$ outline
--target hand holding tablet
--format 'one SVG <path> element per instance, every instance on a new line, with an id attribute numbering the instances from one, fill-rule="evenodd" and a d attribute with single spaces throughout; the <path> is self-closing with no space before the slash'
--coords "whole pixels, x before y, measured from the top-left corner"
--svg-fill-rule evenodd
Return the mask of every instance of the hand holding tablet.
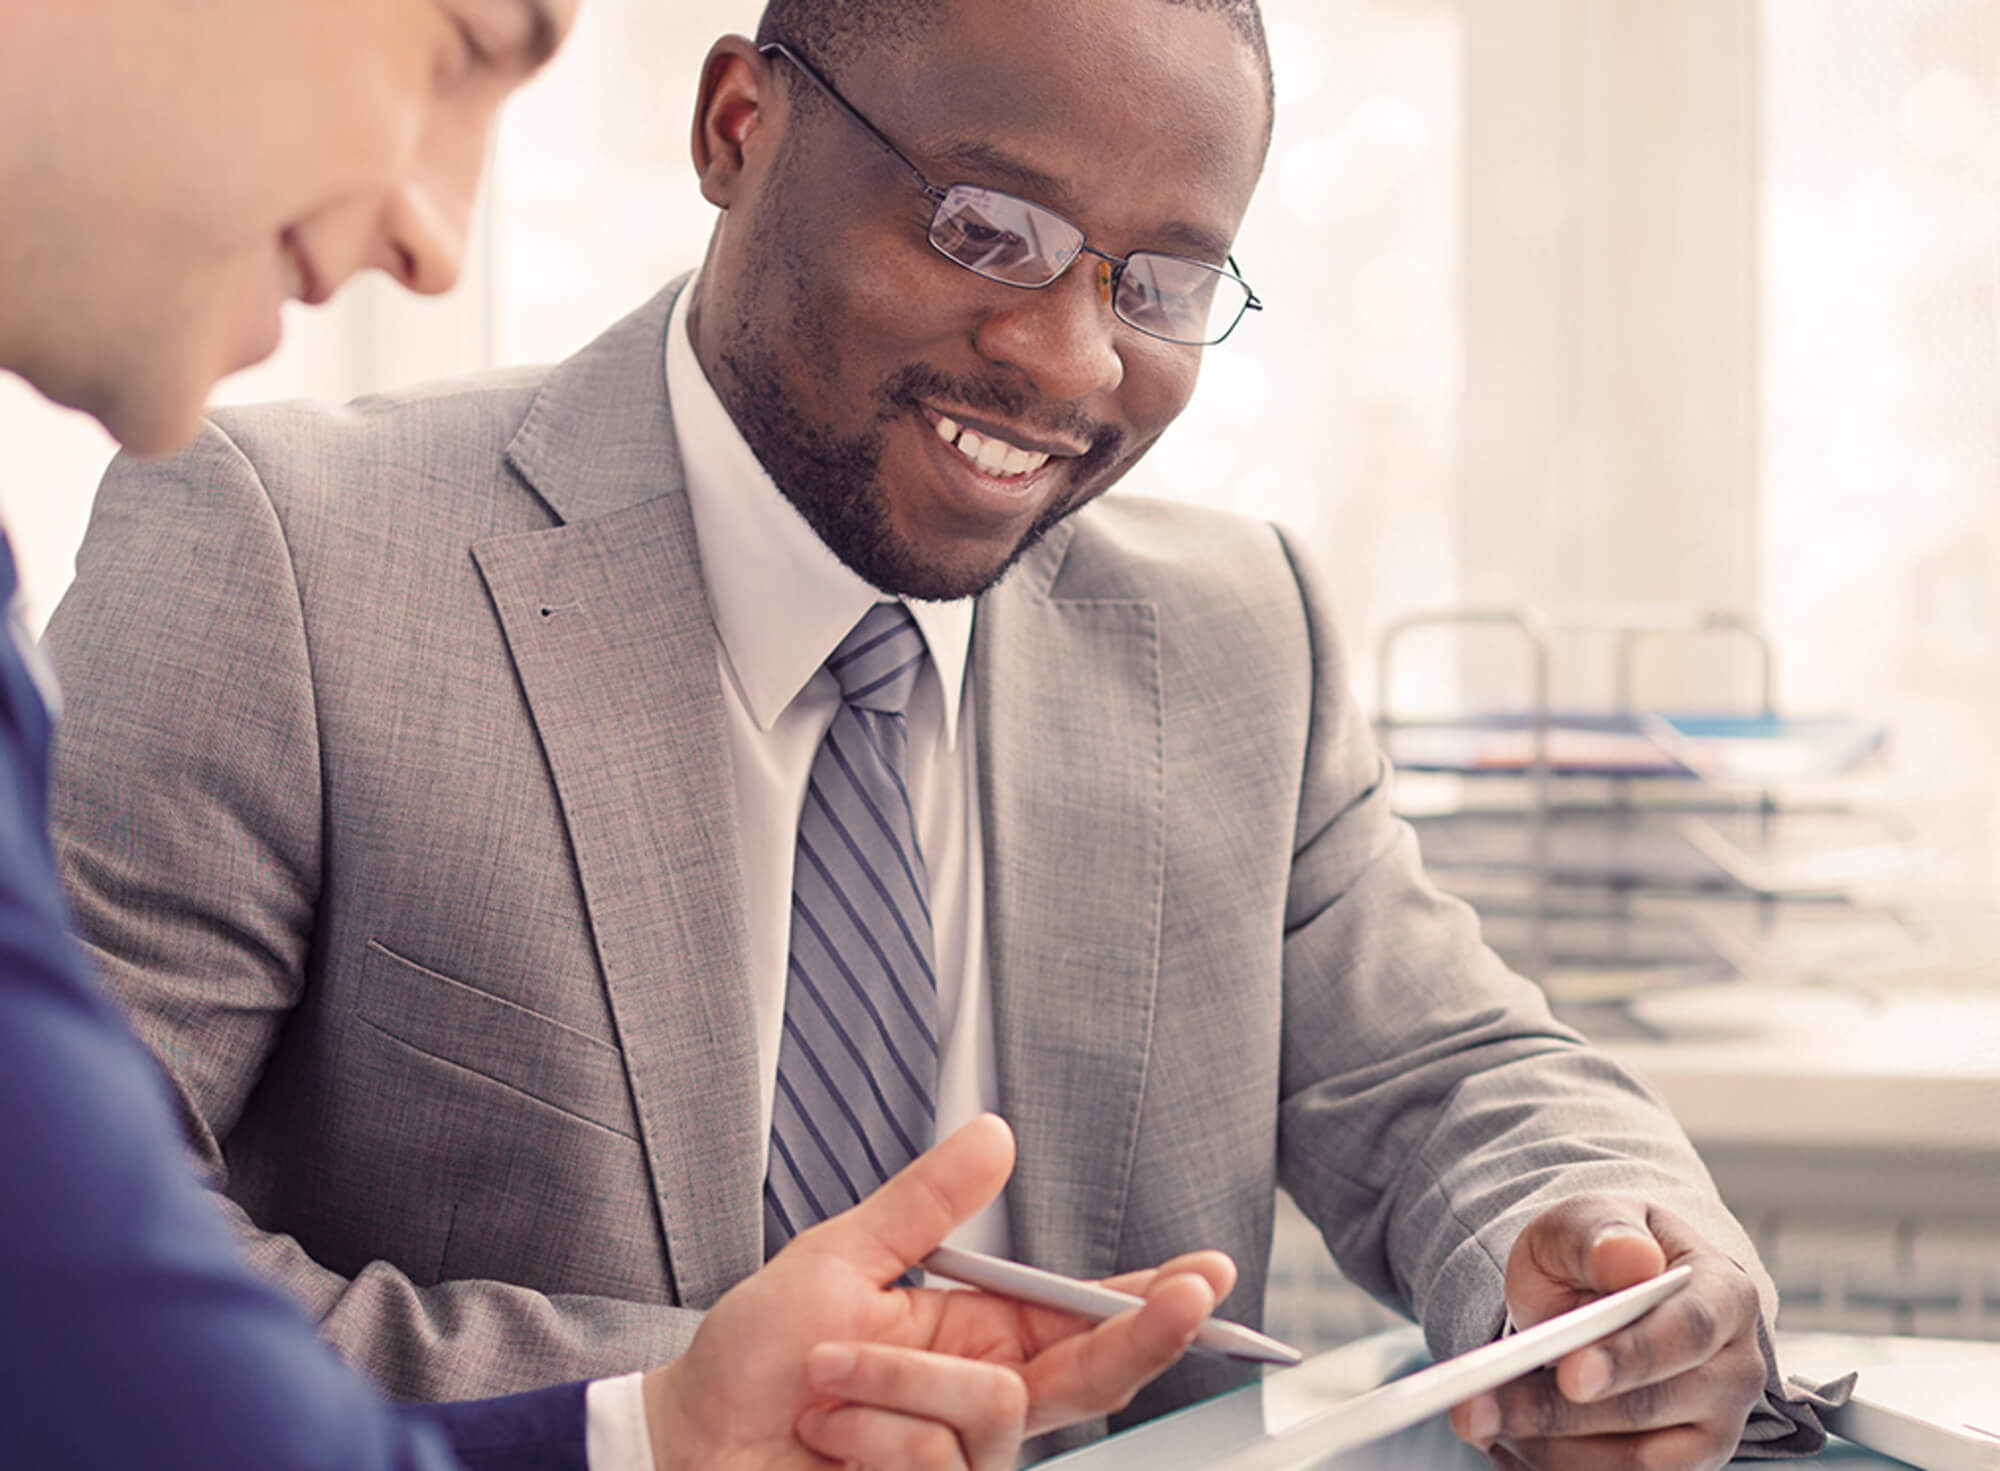
<path id="1" fill-rule="evenodd" d="M 1314 1463 L 1403 1430 L 1464 1401 L 1541 1368 L 1628 1325 L 1687 1284 L 1694 1271 L 1682 1265 L 1626 1289 L 1611 1294 L 1346 1401 L 1216 1463 L 1219 1471 L 1282 1471 Z"/>

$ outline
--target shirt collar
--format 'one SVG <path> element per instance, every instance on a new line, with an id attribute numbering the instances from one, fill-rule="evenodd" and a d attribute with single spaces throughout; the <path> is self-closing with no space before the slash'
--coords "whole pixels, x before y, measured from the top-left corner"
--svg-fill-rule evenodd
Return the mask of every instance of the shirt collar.
<path id="1" fill-rule="evenodd" d="M 871 605 L 887 598 L 835 557 L 766 473 L 713 389 L 695 355 L 686 319 L 699 280 L 688 283 L 675 303 L 666 335 L 666 381 L 708 597 L 729 667 L 753 720 L 767 732 Z M 974 614 L 972 598 L 943 602 L 903 599 L 924 637 L 941 693 L 946 746 L 954 749 Z"/>

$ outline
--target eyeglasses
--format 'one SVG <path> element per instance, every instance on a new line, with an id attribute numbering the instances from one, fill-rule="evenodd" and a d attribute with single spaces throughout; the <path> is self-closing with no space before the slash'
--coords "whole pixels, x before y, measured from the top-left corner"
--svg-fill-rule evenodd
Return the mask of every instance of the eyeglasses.
<path id="1" fill-rule="evenodd" d="M 1189 345 L 1211 345 L 1225 340 L 1246 312 L 1263 306 L 1229 257 L 1227 270 L 1177 255 L 1143 249 L 1121 258 L 1087 245 L 1083 230 L 1051 209 L 1003 192 L 966 183 L 940 188 L 789 46 L 776 42 L 761 45 L 759 54 L 784 58 L 877 145 L 905 167 L 936 206 L 927 234 L 930 244 L 953 263 L 993 281 L 1029 289 L 1044 288 L 1059 279 L 1080 253 L 1099 260 L 1100 284 L 1118 318 L 1139 331 L 1167 341 Z"/>

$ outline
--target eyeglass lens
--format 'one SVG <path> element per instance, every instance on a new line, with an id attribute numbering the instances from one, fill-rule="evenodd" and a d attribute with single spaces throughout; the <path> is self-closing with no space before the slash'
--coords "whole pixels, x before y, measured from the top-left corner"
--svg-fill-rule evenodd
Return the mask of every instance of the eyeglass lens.
<path id="1" fill-rule="evenodd" d="M 1053 282 L 1074 260 L 1084 244 L 1083 232 L 1058 214 L 1015 196 L 967 184 L 947 189 L 934 214 L 929 236 L 933 246 L 953 261 L 985 277 L 1018 286 L 1039 287 Z M 1111 305 L 1119 317 L 1143 331 L 1178 342 L 1201 345 L 1222 340 L 1242 315 L 1249 298 L 1249 288 L 1235 276 L 1200 262 L 1142 250 L 1128 257 Z"/>

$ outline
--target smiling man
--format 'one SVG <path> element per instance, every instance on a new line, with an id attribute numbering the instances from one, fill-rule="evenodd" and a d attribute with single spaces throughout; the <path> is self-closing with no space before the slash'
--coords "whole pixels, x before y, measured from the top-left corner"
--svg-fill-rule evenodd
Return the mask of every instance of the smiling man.
<path id="1" fill-rule="evenodd" d="M 179 1085 L 194 1138 L 259 1258 L 314 1305 L 329 1336 L 401 1395 L 442 1398 L 636 1366 L 677 1351 L 730 1284 L 961 1120 L 997 1108 L 1021 1142 L 1009 1190 L 960 1240 L 1091 1277 L 1202 1245 L 1227 1247 L 1245 1267 L 1227 1310 L 1256 1319 L 1279 1183 L 1316 1219 L 1345 1268 L 1453 1351 L 1684 1260 L 1697 1276 L 1672 1303 L 1561 1374 L 1465 1410 L 1465 1434 L 1527 1463 L 1717 1465 L 1739 1446 L 1811 1449 L 1818 1432 L 1783 1413 L 1762 1341 L 1772 1290 L 1685 1139 L 1646 1088 L 1591 1051 L 1481 944 L 1471 914 L 1427 885 L 1346 677 L 1319 573 L 1276 528 L 1106 493 L 1186 406 L 1204 351 L 1259 305 L 1231 251 L 1271 134 L 1269 60 L 1253 0 L 779 0 L 752 39 L 718 41 L 696 97 L 692 162 L 719 220 L 702 266 L 562 366 L 362 401 L 221 413 L 182 457 L 112 469 L 50 643 L 75 694 L 56 797 L 64 863 L 86 935 Z M 1155 1414 L 1241 1377 L 1216 1361 L 1179 1365 L 1126 1413 Z"/>
<path id="2" fill-rule="evenodd" d="M 1103 1411 L 1176 1357 L 1234 1271 L 1210 1252 L 1129 1279 L 1146 1305 L 1100 1326 L 973 1292 L 904 1291 L 888 1285 L 1001 1187 L 1013 1142 L 997 1119 L 978 1118 L 723 1296 L 675 1363 L 605 1384 L 570 1383 L 498 1401 L 394 1410 L 330 1353 L 296 1303 L 249 1271 L 184 1162 L 167 1089 L 70 939 L 45 822 L 54 692 L 13 611 L 14 563 L 0 541 L 0 895 L 0 1458 L 8 1467 L 279 1471 L 287 1467 L 406 1468 L 484 1467 L 659 1471 L 685 1466 L 817 1467 L 838 1460 L 1006 1471 L 1025 1433 Z M 572 0 L 194 0 L 67 0 L 9 11 L 0 34 L 0 367 L 98 418 L 133 449 L 161 449 L 191 436 L 215 378 L 272 350 L 285 296 L 320 302 L 366 265 L 427 293 L 451 285 L 494 107 L 549 55 L 571 20 Z M 190 592 L 204 572 L 169 555 L 146 575 L 187 576 Z M 201 781 L 207 758 L 190 752 L 189 779 Z"/>

